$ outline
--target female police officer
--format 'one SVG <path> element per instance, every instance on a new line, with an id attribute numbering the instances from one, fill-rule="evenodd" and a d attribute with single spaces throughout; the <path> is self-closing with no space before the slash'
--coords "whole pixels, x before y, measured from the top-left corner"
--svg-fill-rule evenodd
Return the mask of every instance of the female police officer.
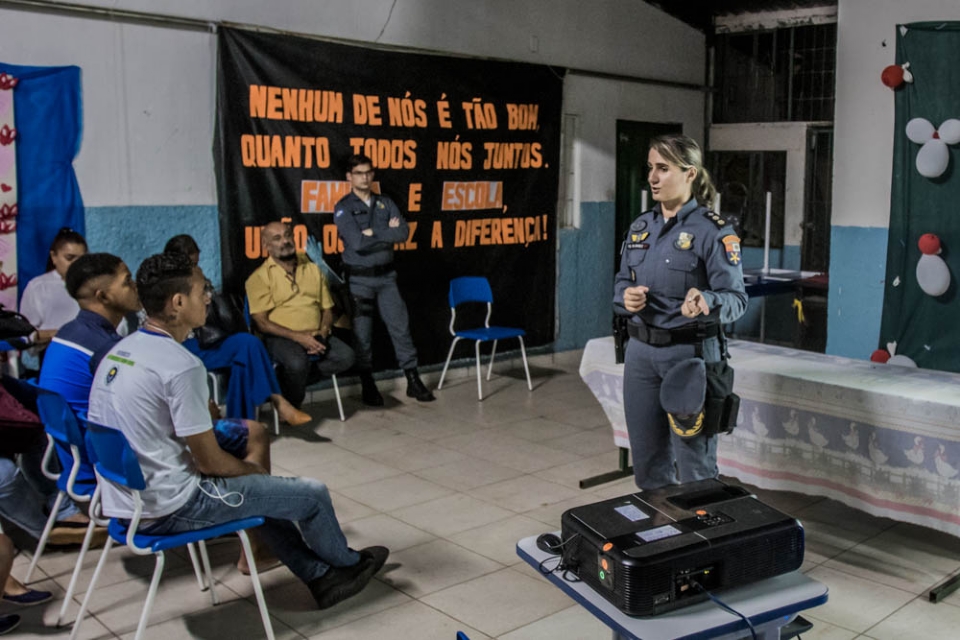
<path id="1" fill-rule="evenodd" d="M 730 224 L 705 206 L 712 202 L 716 192 L 702 164 L 702 151 L 694 140 L 681 134 L 654 138 L 648 153 L 648 180 L 656 206 L 640 215 L 631 225 L 624 243 L 614 290 L 615 311 L 628 317 L 629 340 L 625 356 L 623 396 L 637 487 L 647 490 L 716 476 L 717 437 L 707 435 L 696 426 L 702 423 L 702 413 L 686 428 L 667 416 L 662 401 L 669 387 L 671 394 L 680 394 L 679 405 L 690 404 L 692 413 L 703 406 L 705 382 L 702 363 L 721 360 L 720 324 L 732 322 L 744 313 L 747 301 L 742 274 L 739 240 Z"/>

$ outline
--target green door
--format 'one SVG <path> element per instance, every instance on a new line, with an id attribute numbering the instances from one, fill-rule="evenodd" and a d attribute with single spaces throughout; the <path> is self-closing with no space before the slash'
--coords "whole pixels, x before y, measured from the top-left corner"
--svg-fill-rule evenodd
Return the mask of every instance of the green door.
<path id="1" fill-rule="evenodd" d="M 617 240 L 616 251 L 613 257 L 615 271 L 619 266 L 619 258 L 620 244 L 633 220 L 641 213 L 642 191 L 648 191 L 648 207 L 652 207 L 654 203 L 649 196 L 649 186 L 647 180 L 647 157 L 650 140 L 658 136 L 673 133 L 682 133 L 682 125 L 678 123 L 657 123 L 617 120 L 616 131 L 617 136 L 616 153 L 616 217 L 615 236 Z"/>

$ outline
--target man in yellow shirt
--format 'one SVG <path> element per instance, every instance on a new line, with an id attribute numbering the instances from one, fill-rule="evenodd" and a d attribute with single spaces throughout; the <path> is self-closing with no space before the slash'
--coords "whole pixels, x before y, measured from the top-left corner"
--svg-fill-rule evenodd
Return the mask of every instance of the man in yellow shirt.
<path id="1" fill-rule="evenodd" d="M 268 352 L 277 365 L 277 375 L 283 395 L 298 409 L 304 399 L 306 386 L 320 377 L 342 373 L 353 365 L 356 355 L 348 345 L 331 335 L 334 303 L 324 276 L 317 265 L 304 254 L 296 252 L 291 225 L 272 221 L 262 229 L 261 237 L 263 246 L 268 256 L 264 262 L 247 280 L 245 285 L 252 322 L 261 333 Z"/>

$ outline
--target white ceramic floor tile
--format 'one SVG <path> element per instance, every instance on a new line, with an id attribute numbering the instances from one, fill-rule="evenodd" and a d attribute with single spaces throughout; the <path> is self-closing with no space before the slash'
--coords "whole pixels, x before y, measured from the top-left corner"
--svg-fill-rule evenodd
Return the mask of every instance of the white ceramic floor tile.
<path id="1" fill-rule="evenodd" d="M 452 463 L 416 471 L 415 475 L 458 491 L 465 491 L 523 475 L 521 471 L 481 459 L 466 457 L 468 458 Z"/>
<path id="2" fill-rule="evenodd" d="M 567 608 L 571 601 L 565 594 L 546 581 L 529 578 L 508 569 L 499 571 L 429 595 L 420 600 L 426 604 L 491 636 L 497 636 Z"/>
<path id="3" fill-rule="evenodd" d="M 512 512 L 464 494 L 454 494 L 424 503 L 404 508 L 391 512 L 391 515 L 418 528 L 439 536 L 446 536 L 501 520 L 514 515 Z"/>
<path id="4" fill-rule="evenodd" d="M 580 605 L 570 607 L 525 626 L 500 636 L 500 640 L 557 640 L 562 638 L 595 639 L 605 638 L 611 634 L 611 630 Z"/>
<path id="5" fill-rule="evenodd" d="M 861 633 L 866 631 L 908 602 L 917 596 L 911 593 L 820 566 L 808 572 L 808 576 L 827 585 L 829 589 L 829 598 L 827 603 L 811 610 L 811 614 L 820 619 L 842 628 Z"/>
<path id="6" fill-rule="evenodd" d="M 334 491 L 330 491 L 331 498 L 338 521 L 342 524 L 361 518 L 367 517 L 376 513 L 378 511 L 349 498 L 341 493 Z"/>
<path id="7" fill-rule="evenodd" d="M 517 515 L 491 524 L 448 536 L 449 539 L 463 547 L 492 559 L 504 565 L 510 565 L 516 563 L 519 558 L 516 553 L 516 543 L 523 538 L 545 532 L 548 528 L 541 522 L 521 515 Z"/>
<path id="8" fill-rule="evenodd" d="M 960 567 L 960 539 L 940 532 L 912 525 L 898 524 L 826 562 L 823 566 L 841 571 L 917 594 L 921 594 Z"/>
<path id="9" fill-rule="evenodd" d="M 857 635 L 857 633 L 837 626 L 817 618 L 808 611 L 805 611 L 800 614 L 814 625 L 812 630 L 802 634 L 803 640 L 849 640 L 862 637 Z M 814 614 L 817 611 L 813 610 Z"/>
<path id="10" fill-rule="evenodd" d="M 410 547 L 434 540 L 435 536 L 431 534 L 383 513 L 352 521 L 342 527 L 351 547 L 358 549 L 374 545 L 386 546 L 394 553 Z"/>
<path id="11" fill-rule="evenodd" d="M 189 640 L 197 638 L 241 638 L 253 640 L 260 640 L 266 638 L 259 610 L 256 604 L 242 599 L 191 613 L 149 626 L 145 635 L 148 640 Z M 304 637 L 273 615 L 271 610 L 271 621 L 276 639 L 292 640 Z M 135 630 L 121 635 L 122 640 L 134 640 Z"/>
<path id="12" fill-rule="evenodd" d="M 531 475 L 527 475 L 480 487 L 470 491 L 468 494 L 490 503 L 509 509 L 518 513 L 522 513 L 537 509 L 574 497 L 578 494 L 578 490 L 568 487 Z"/>
<path id="13" fill-rule="evenodd" d="M 498 570 L 504 567 L 501 564 L 449 542 L 441 540 L 410 548 L 391 555 L 386 568 L 378 575 L 381 580 L 393 587 L 413 597 L 417 598 Z"/>
<path id="14" fill-rule="evenodd" d="M 606 427 L 601 430 L 593 429 L 578 432 L 568 436 L 541 441 L 540 444 L 584 456 L 594 456 L 613 452 L 615 462 L 618 448 L 614 442 L 610 428 Z M 616 461 L 613 465 L 608 471 L 616 468 Z"/>
<path id="15" fill-rule="evenodd" d="M 325 483 L 329 488 L 337 490 L 389 477 L 400 475 L 401 471 L 349 452 L 347 456 L 315 465 L 302 467 L 297 469 L 298 474 L 303 477 L 310 477 Z"/>
<path id="16" fill-rule="evenodd" d="M 501 430 L 494 438 L 487 431 L 463 436 L 454 436 L 436 441 L 438 444 L 487 461 L 506 466 L 528 473 L 571 462 L 582 456 L 533 443 L 508 435 Z"/>
<path id="17" fill-rule="evenodd" d="M 404 507 L 429 501 L 450 494 L 453 490 L 407 473 L 385 479 L 341 489 L 342 493 L 354 500 L 382 512 L 394 511 Z"/>
<path id="18" fill-rule="evenodd" d="M 617 470 L 619 455 L 615 450 L 583 458 L 570 463 L 538 471 L 533 475 L 566 486 L 581 492 L 579 481 Z"/>
<path id="19" fill-rule="evenodd" d="M 467 459 L 466 455 L 437 445 L 419 438 L 416 444 L 371 454 L 366 454 L 367 457 L 381 463 L 407 472 L 411 472 L 449 464 L 454 464 Z"/>
<path id="20" fill-rule="evenodd" d="M 539 443 L 580 433 L 581 430 L 576 427 L 540 417 L 524 420 L 496 428 L 496 430 L 501 431 L 509 435 L 533 442 Z"/>
<path id="21" fill-rule="evenodd" d="M 411 602 L 313 636 L 310 640 L 352 640 L 386 638 L 393 640 L 451 640 L 456 637 L 457 631 L 463 631 L 473 640 L 489 640 L 489 637 L 419 602 Z"/>
<path id="22" fill-rule="evenodd" d="M 960 637 L 960 608 L 931 603 L 923 597 L 916 599 L 886 618 L 878 624 L 868 629 L 867 633 L 878 640 L 901 640 L 906 638 L 949 639 Z"/>
<path id="23" fill-rule="evenodd" d="M 293 584 L 267 591 L 265 595 L 271 615 L 297 631 L 302 636 L 309 637 L 409 602 L 412 598 L 374 578 L 362 592 L 327 610 L 317 610 L 315 602 L 309 592 L 303 585 Z"/>

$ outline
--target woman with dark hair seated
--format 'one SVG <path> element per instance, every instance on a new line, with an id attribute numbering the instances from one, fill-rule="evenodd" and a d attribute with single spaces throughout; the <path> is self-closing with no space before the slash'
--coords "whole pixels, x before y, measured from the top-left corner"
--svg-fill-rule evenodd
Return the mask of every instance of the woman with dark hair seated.
<path id="1" fill-rule="evenodd" d="M 280 419 L 292 425 L 302 425 L 312 420 L 309 414 L 299 410 L 283 397 L 269 355 L 259 338 L 243 330 L 239 325 L 245 324 L 242 318 L 236 319 L 220 318 L 220 326 L 216 326 L 217 318 L 231 306 L 222 300 L 213 300 L 210 306 L 216 306 L 219 312 L 207 314 L 209 327 L 203 327 L 185 341 L 182 345 L 201 360 L 208 371 L 229 369 L 226 399 L 226 416 L 256 420 L 257 407 L 269 400 L 277 409 Z M 200 249 L 191 236 L 184 234 L 169 239 L 163 253 L 179 253 L 187 256 L 195 266 L 199 263 Z M 234 316 L 239 310 L 233 309 Z M 208 280 L 207 285 L 213 291 Z"/>
<path id="2" fill-rule="evenodd" d="M 51 340 L 61 326 L 74 319 L 79 311 L 79 306 L 66 290 L 64 278 L 69 267 L 79 257 L 87 253 L 87 244 L 83 236 L 70 228 L 64 227 L 59 230 L 51 244 L 45 273 L 30 280 L 24 290 L 20 305 L 20 313 L 28 319 L 32 325 L 38 329 L 38 335 L 34 342 L 35 348 L 24 354 L 24 365 L 31 369 L 39 370 L 39 354 Z"/>

